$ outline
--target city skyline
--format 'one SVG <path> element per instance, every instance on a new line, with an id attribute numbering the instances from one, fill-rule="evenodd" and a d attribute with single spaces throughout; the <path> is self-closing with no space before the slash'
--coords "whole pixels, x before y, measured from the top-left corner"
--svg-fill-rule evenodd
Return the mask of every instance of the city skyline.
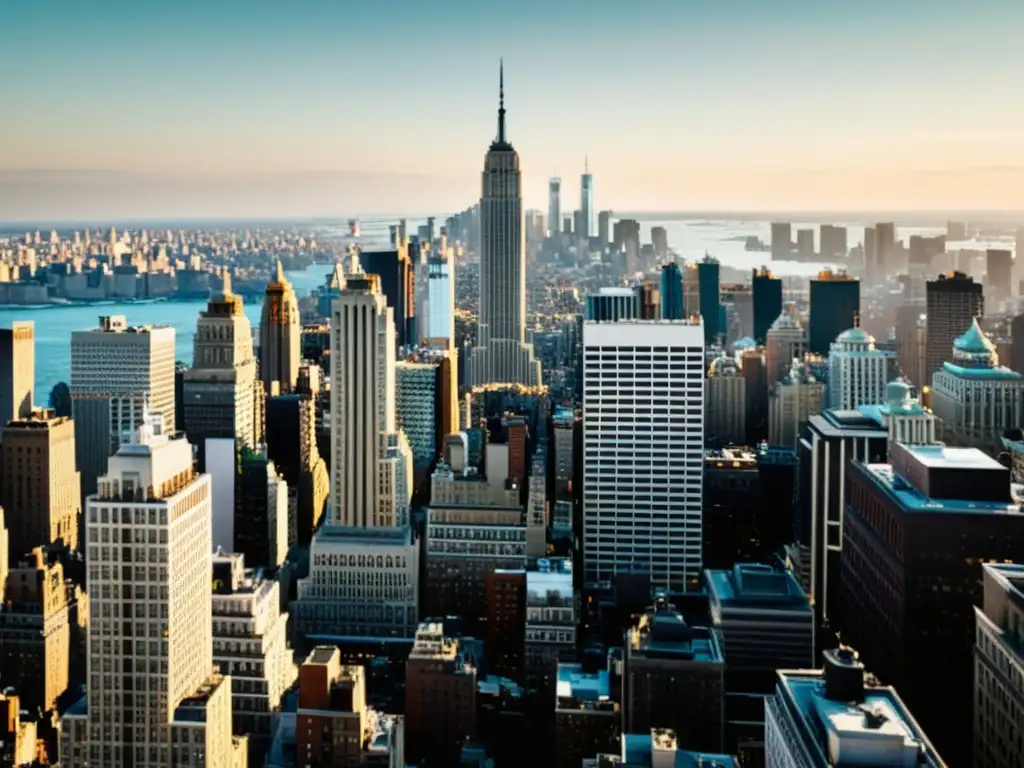
<path id="1" fill-rule="evenodd" d="M 767 6 L 745 1 L 707 7 L 651 2 L 639 13 L 598 2 L 555 9 L 526 1 L 512 17 L 455 0 L 424 6 L 395 1 L 351 9 L 318 2 L 292 7 L 226 2 L 212 10 L 196 3 L 148 6 L 143 12 L 111 1 L 98 10 L 60 2 L 44 16 L 29 4 L 12 10 L 0 59 L 20 76 L 6 85 L 10 103 L 28 105 L 46 93 L 55 105 L 51 114 L 16 109 L 0 129 L 0 206 L 8 220 L 172 216 L 325 216 L 370 211 L 459 210 L 475 200 L 481 135 L 492 134 L 493 66 L 505 55 L 514 133 L 524 162 L 524 204 L 544 208 L 548 176 L 576 178 L 587 154 L 597 182 L 596 207 L 620 210 L 979 209 L 1024 209 L 1024 149 L 1016 139 L 1024 125 L 1024 112 L 1006 96 L 1019 87 L 1012 31 L 1024 9 L 1001 0 L 982 0 L 966 12 L 912 0 L 894 9 L 872 2 L 849 7 L 792 0 Z M 432 55 L 422 56 L 420 45 L 391 45 L 387 57 L 371 56 L 388 36 L 408 38 L 431 40 Z M 566 188 L 565 210 L 578 207 L 576 184 Z M 980 39 L 968 58 L 948 53 Z"/>

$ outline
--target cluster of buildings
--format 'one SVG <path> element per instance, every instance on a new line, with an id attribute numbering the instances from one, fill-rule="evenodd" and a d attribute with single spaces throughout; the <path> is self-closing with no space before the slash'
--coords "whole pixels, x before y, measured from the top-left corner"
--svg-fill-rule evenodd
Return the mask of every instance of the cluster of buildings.
<path id="1" fill-rule="evenodd" d="M 558 766 L 871 766 L 1018 765 L 1021 753 L 1024 605 L 1024 439 L 1020 432 L 1024 374 L 1004 365 L 980 285 L 964 272 L 907 281 L 901 308 L 915 308 L 919 286 L 928 317 L 883 337 L 871 328 L 875 285 L 897 251 L 895 227 L 878 224 L 864 246 L 867 292 L 848 269 L 824 270 L 798 295 L 764 267 L 746 284 L 725 283 L 715 258 L 683 264 L 670 254 L 664 229 L 641 247 L 638 223 L 595 213 L 590 169 L 581 178 L 581 210 L 561 229 L 560 182 L 552 180 L 547 224 L 522 210 L 520 159 L 508 136 L 502 86 L 496 136 L 485 157 L 480 206 L 433 233 L 433 219 L 413 237 L 396 224 L 388 249 L 356 249 L 341 259 L 316 298 L 325 322 L 302 327 L 298 297 L 279 266 L 266 285 L 255 335 L 227 271 L 197 320 L 192 367 L 176 368 L 174 330 L 110 316 L 72 336 L 69 413 L 35 407 L 33 325 L 20 322 L 0 334 L 0 765 L 432 766 L 546 763 Z M 579 296 L 562 285 L 545 294 L 561 325 L 540 335 L 528 320 L 526 243 L 531 234 L 609 244 L 627 276 L 661 261 L 653 275 Z M 476 313 L 463 311 L 448 230 L 479 236 Z M 822 228 L 822 251 L 846 256 L 845 230 Z"/>

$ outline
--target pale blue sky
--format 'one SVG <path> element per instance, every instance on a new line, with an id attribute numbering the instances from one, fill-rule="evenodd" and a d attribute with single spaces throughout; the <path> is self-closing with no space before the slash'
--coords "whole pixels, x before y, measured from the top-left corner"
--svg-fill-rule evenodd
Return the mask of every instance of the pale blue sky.
<path id="1" fill-rule="evenodd" d="M 374 1 L 60 2 L 9 3 L 0 22 L 0 88 L 5 114 L 0 123 L 0 219 L 87 216 L 338 214 L 374 210 L 446 210 L 470 204 L 477 194 L 483 154 L 493 133 L 498 57 L 505 57 L 509 133 L 522 157 L 527 204 L 542 206 L 548 175 L 561 173 L 568 207 L 575 206 L 584 153 L 589 154 L 599 207 L 627 209 L 838 207 L 1024 207 L 1024 45 L 1024 4 L 1016 0 L 975 0 L 971 4 L 917 0 L 686 0 L 635 2 L 521 0 L 517 3 Z"/>

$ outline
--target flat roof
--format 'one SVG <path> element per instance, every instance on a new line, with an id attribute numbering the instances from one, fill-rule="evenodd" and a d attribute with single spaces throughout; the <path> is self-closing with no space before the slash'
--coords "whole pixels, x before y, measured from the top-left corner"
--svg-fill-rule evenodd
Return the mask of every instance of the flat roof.
<path id="1" fill-rule="evenodd" d="M 1021 511 L 1020 506 L 1012 502 L 974 501 L 958 499 L 939 499 L 927 497 L 893 472 L 890 464 L 862 464 L 865 470 L 882 489 L 897 500 L 903 509 L 913 512 L 924 512 L 990 515 L 1003 514 L 1020 515 Z"/>
<path id="2" fill-rule="evenodd" d="M 705 577 L 713 600 L 725 608 L 770 608 L 811 613 L 809 599 L 791 572 L 777 569 L 761 564 L 736 564 L 732 570 L 705 570 Z"/>
<path id="3" fill-rule="evenodd" d="M 928 759 L 923 765 L 938 767 L 944 764 L 913 717 L 892 687 L 864 685 L 864 703 L 855 704 L 830 700 L 825 697 L 823 672 L 819 670 L 778 670 L 779 684 L 790 696 L 804 722 L 812 726 L 799 731 L 805 736 L 809 735 L 829 766 L 837 763 L 830 759 L 833 749 L 841 750 L 846 765 L 868 764 L 866 751 L 874 755 L 883 750 L 893 757 L 884 764 L 896 765 L 905 764 L 902 758 L 905 753 L 918 750 L 923 746 Z M 878 716 L 872 724 L 873 715 Z"/>
<path id="4" fill-rule="evenodd" d="M 829 409 L 819 414 L 810 415 L 808 422 L 817 432 L 826 437 L 882 437 L 887 435 L 887 431 L 882 426 L 880 421 L 876 421 L 872 412 L 865 413 L 860 410 Z"/>
<path id="5" fill-rule="evenodd" d="M 608 700 L 610 696 L 610 682 L 608 670 L 603 669 L 590 673 L 583 670 L 582 665 L 574 663 L 565 663 L 557 665 L 557 674 L 556 695 L 558 699 L 574 699 L 578 701 L 595 701 Z"/>
<path id="6" fill-rule="evenodd" d="M 653 748 L 653 739 L 651 734 L 623 734 L 621 738 L 622 749 L 621 753 L 624 763 L 630 766 L 652 766 Z M 734 768 L 737 764 L 732 756 L 695 752 L 668 748 L 673 754 L 673 768 L 698 768 L 716 766 L 723 768 Z M 658 765 L 665 765 L 660 761 Z"/>
<path id="7" fill-rule="evenodd" d="M 904 444 L 903 447 L 925 466 L 932 468 L 979 469 L 989 470 L 994 469 L 1005 469 L 1000 463 L 977 448 L 969 448 L 951 447 L 943 445 L 920 445 Z"/>

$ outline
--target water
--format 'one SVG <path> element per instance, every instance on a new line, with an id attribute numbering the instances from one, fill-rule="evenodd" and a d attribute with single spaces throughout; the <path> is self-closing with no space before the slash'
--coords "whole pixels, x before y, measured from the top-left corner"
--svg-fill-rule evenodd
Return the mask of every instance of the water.
<path id="1" fill-rule="evenodd" d="M 51 388 L 59 381 L 68 381 L 70 374 L 70 336 L 72 331 L 95 328 L 98 315 L 124 314 L 132 324 L 165 324 L 176 328 L 176 359 L 191 364 L 193 340 L 198 313 L 207 305 L 205 300 L 159 302 L 148 304 L 114 302 L 100 305 L 0 309 L 0 327 L 20 319 L 35 321 L 37 402 L 46 405 Z M 691 220 L 658 221 L 650 220 L 641 222 L 641 240 L 649 243 L 651 227 L 665 226 L 670 247 L 687 259 L 696 259 L 708 252 L 726 266 L 747 270 L 767 264 L 779 275 L 814 275 L 822 265 L 799 263 L 770 263 L 770 253 L 745 251 L 743 237 L 758 236 L 767 244 L 770 240 L 770 221 L 719 220 Z M 303 296 L 322 285 L 333 267 L 329 265 L 314 265 L 302 271 L 287 273 L 298 295 Z M 943 230 L 923 227 L 898 227 L 897 237 L 906 240 L 912 234 L 934 234 Z M 864 224 L 848 223 L 847 228 L 850 248 L 863 241 Z M 258 325 L 261 303 L 250 299 L 245 305 L 245 312 L 255 330 Z M 800 228 L 817 229 L 816 224 L 793 222 L 793 232 Z"/>
<path id="2" fill-rule="evenodd" d="M 35 325 L 36 402 L 40 405 L 48 405 L 50 389 L 60 381 L 70 382 L 70 341 L 72 331 L 96 328 L 99 315 L 125 315 L 130 324 L 170 325 L 176 329 L 176 359 L 191 364 L 194 336 L 199 313 L 207 304 L 206 299 L 184 301 L 160 301 L 152 303 L 114 302 L 89 305 L 61 306 L 57 305 L 41 308 L 0 309 L 0 327 L 7 327 L 13 321 L 31 320 Z M 333 265 L 318 264 L 301 271 L 286 273 L 299 296 L 304 296 L 323 284 Z M 260 301 L 252 299 L 245 301 L 244 310 L 255 332 L 258 326 L 261 309 Z"/>

